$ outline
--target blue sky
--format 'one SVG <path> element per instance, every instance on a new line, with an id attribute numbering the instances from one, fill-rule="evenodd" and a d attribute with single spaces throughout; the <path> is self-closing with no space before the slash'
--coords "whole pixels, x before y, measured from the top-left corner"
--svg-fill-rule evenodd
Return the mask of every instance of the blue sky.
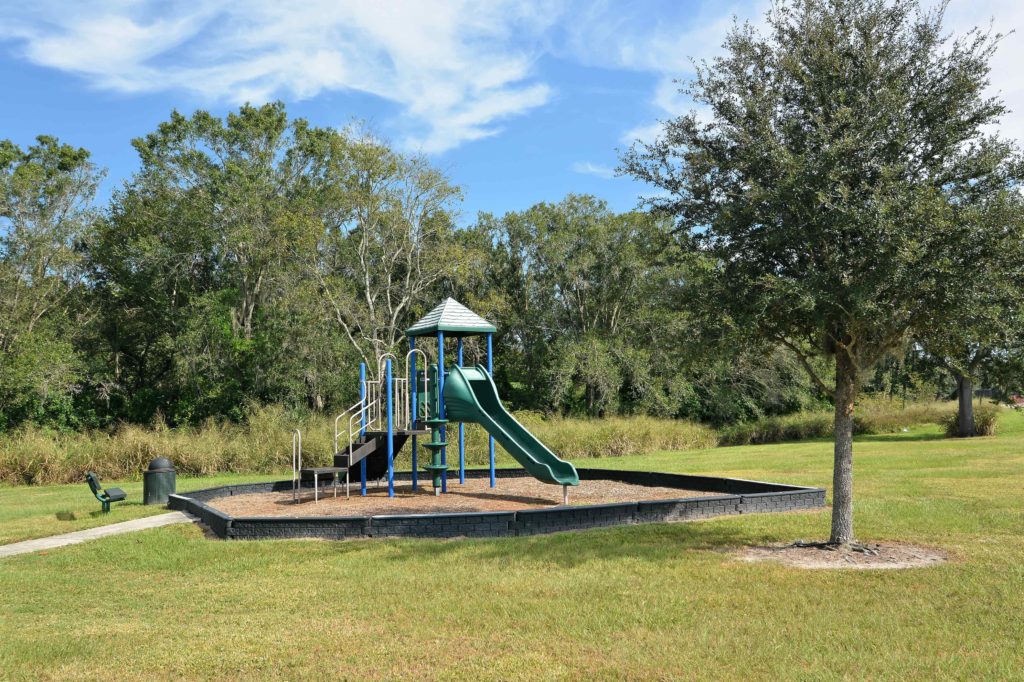
<path id="1" fill-rule="evenodd" d="M 129 139 L 152 131 L 174 108 L 186 113 L 202 107 L 220 115 L 247 101 L 284 100 L 290 113 L 322 126 L 342 126 L 359 119 L 404 151 L 424 153 L 466 190 L 462 223 L 470 222 L 479 209 L 500 213 L 581 191 L 604 197 L 615 210 L 631 210 L 646 188 L 626 178 L 612 177 L 619 149 L 656 134 L 658 121 L 693 108 L 672 82 L 692 75 L 691 60 L 712 57 L 734 16 L 760 24 L 767 1 L 722 2 L 690 0 L 599 1 L 541 0 L 471 2 L 459 0 L 307 0 L 299 4 L 268 0 L 190 2 L 130 0 L 64 2 L 0 0 L 0 87 L 6 96 L 0 111 L 0 136 L 24 145 L 43 132 L 92 151 L 95 162 L 109 170 L 103 198 L 132 174 L 138 164 Z M 1024 28 L 1024 4 L 1011 0 L 955 0 L 949 12 L 949 26 L 954 31 L 993 20 L 998 31 Z M 1023 39 L 1018 34 L 1006 39 L 994 63 L 993 88 L 1014 108 L 1024 110 Z M 1015 112 L 1004 121 L 1002 134 L 1024 138 L 1024 116 Z"/>

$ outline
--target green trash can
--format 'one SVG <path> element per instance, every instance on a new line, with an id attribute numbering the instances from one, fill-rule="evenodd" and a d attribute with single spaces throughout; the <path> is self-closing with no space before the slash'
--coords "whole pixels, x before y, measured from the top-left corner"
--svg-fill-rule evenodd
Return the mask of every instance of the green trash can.
<path id="1" fill-rule="evenodd" d="M 169 495 L 176 492 L 176 471 L 171 461 L 163 457 L 158 457 L 151 461 L 147 469 L 144 473 L 144 480 L 143 501 L 145 505 L 160 504 L 167 504 Z"/>

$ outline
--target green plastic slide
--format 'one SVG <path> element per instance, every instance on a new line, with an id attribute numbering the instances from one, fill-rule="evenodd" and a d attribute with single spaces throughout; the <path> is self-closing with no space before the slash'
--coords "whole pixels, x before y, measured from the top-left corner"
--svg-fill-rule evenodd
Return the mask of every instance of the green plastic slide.
<path id="1" fill-rule="evenodd" d="M 514 418 L 502 405 L 492 378 L 483 366 L 474 367 L 452 367 L 445 381 L 443 390 L 447 420 L 481 424 L 531 475 L 543 482 L 574 486 L 579 484 L 578 474 L 574 466 L 558 457 Z"/>

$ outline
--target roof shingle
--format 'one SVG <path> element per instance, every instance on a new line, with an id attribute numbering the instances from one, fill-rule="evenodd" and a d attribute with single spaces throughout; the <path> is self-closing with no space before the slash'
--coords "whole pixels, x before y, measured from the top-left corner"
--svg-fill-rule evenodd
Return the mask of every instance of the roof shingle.
<path id="1" fill-rule="evenodd" d="M 454 299 L 450 296 L 405 331 L 406 336 L 422 336 L 435 334 L 439 331 L 451 333 L 456 336 L 465 336 L 492 333 L 496 331 L 496 327 Z"/>

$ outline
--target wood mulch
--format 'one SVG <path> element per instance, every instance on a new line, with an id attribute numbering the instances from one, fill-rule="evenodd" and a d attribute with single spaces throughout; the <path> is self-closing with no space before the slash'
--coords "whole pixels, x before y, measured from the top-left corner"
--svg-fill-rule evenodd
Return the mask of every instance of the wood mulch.
<path id="1" fill-rule="evenodd" d="M 321 487 L 319 502 L 313 502 L 313 490 L 303 488 L 299 504 L 294 503 L 291 491 L 246 494 L 216 498 L 208 502 L 210 506 L 234 516 L 282 516 L 286 517 L 440 513 L 483 511 L 512 511 L 562 505 L 562 487 L 543 483 L 531 477 L 499 478 L 495 489 L 491 489 L 487 478 L 467 478 L 465 484 L 460 485 L 456 476 L 449 480 L 446 494 L 435 496 L 429 479 L 421 480 L 418 490 L 414 492 L 409 483 L 395 484 L 395 498 L 388 498 L 386 484 L 369 483 L 365 497 L 359 495 L 358 480 L 351 485 L 352 496 L 346 500 L 342 484 L 335 499 L 332 487 Z M 569 488 L 569 505 L 581 505 L 708 496 L 718 493 L 663 487 L 652 487 L 602 480 L 588 480 Z"/>

